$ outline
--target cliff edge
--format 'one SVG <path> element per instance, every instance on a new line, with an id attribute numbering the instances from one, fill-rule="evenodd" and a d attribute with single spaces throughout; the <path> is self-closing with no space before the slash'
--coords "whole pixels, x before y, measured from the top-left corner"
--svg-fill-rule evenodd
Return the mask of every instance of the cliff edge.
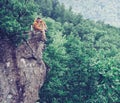
<path id="1" fill-rule="evenodd" d="M 35 103 L 35 102 L 38 98 L 38 96 L 39 88 L 43 85 L 44 79 L 46 75 L 46 68 L 44 63 L 42 59 L 42 53 L 44 49 L 44 42 L 41 41 L 39 35 L 38 37 L 37 35 L 32 38 L 27 40 L 28 41 L 23 40 L 25 41 L 19 46 L 17 48 L 13 46 L 11 42 L 8 40 L 0 40 L 0 103 Z"/>

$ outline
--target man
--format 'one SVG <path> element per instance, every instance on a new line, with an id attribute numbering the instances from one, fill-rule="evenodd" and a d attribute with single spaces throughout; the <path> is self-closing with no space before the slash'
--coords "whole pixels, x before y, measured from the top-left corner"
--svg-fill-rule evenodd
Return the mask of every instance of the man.
<path id="1" fill-rule="evenodd" d="M 39 32 L 39 30 L 42 34 L 42 38 L 40 38 L 44 41 L 46 41 L 46 37 L 45 32 L 47 29 L 46 23 L 42 20 L 40 20 L 42 19 L 38 17 L 34 22 L 33 25 L 33 29 L 34 27 L 35 32 Z"/>

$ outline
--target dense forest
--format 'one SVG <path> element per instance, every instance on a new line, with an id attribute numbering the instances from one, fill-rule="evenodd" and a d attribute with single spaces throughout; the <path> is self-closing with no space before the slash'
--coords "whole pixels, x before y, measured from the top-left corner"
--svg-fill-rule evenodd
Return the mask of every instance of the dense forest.
<path id="1" fill-rule="evenodd" d="M 46 34 L 47 38 L 46 47 L 43 57 L 44 60 L 50 69 L 47 74 L 45 82 L 43 86 L 40 90 L 39 97 L 40 95 L 40 103 L 119 103 L 120 101 L 120 42 L 120 28 L 113 27 L 108 24 L 107 25 L 102 22 L 96 22 L 89 20 L 84 19 L 80 14 L 75 14 L 72 12 L 72 8 L 66 9 L 64 5 L 59 3 L 58 0 L 1 0 L 0 3 L 0 40 L 5 38 L 9 38 L 17 47 L 22 41 L 23 33 L 30 30 L 30 26 L 33 22 L 35 18 L 39 16 L 44 19 L 48 27 L 47 33 Z"/>

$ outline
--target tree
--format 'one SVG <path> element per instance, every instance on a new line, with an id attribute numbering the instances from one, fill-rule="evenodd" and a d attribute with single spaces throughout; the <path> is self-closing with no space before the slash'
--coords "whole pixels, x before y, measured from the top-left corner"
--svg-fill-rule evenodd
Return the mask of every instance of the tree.
<path id="1" fill-rule="evenodd" d="M 118 43 L 119 41 L 119 29 L 117 29 L 113 27 L 109 28 L 105 25 L 101 24 L 97 24 L 91 21 L 81 19 L 80 23 L 77 24 L 66 22 L 62 25 L 62 23 L 57 22 L 49 18 L 49 19 L 46 20 L 49 30 L 50 29 L 47 34 L 49 37 L 48 46 L 44 55 L 45 61 L 49 64 L 51 69 L 46 79 L 46 81 L 43 87 L 40 91 L 41 102 L 58 103 L 72 103 L 76 102 L 77 103 L 81 102 L 86 103 L 108 103 L 119 102 L 119 76 L 120 78 L 119 71 L 119 63 L 120 65 L 119 58 L 119 51 L 120 51 Z M 66 38 L 61 38 L 61 36 L 66 34 Z M 62 52 L 63 49 L 66 52 Z M 59 33 L 61 30 L 62 34 Z M 65 42 L 63 41 L 63 43 L 61 41 L 65 40 Z M 62 46 L 61 43 L 64 44 Z"/>
<path id="2" fill-rule="evenodd" d="M 64 36 L 63 37 L 60 31 L 58 31 L 58 27 L 60 28 L 58 24 L 53 24 L 56 22 L 54 21 L 49 19 L 48 23 L 46 19 L 46 23 L 48 24 L 48 28 L 51 28 L 51 30 L 49 31 L 51 35 L 47 34 L 49 35 L 49 41 L 50 39 L 48 46 L 47 44 L 46 52 L 44 54 L 44 59 L 45 61 L 52 69 L 48 75 L 47 76 L 45 84 L 43 88 L 41 88 L 40 93 L 40 102 L 42 103 L 46 102 L 51 103 L 55 103 L 59 102 L 62 97 L 64 97 L 64 91 L 62 87 L 63 82 L 62 78 L 64 74 L 67 69 L 65 63 L 68 57 L 67 58 L 66 49 L 64 46 L 64 45 L 66 42 L 66 40 Z M 57 88 L 55 89 L 53 91 L 53 88 Z M 47 96 L 48 98 L 45 97 Z"/>
<path id="3" fill-rule="evenodd" d="M 1 17 L 0 22 L 1 23 L 0 30 L 0 37 L 3 38 L 7 37 L 8 38 L 16 44 L 16 43 L 20 42 L 21 38 L 22 35 L 24 31 L 26 31 L 30 30 L 30 26 L 34 19 L 34 14 L 36 9 L 35 8 L 34 0 L 28 0 L 30 1 L 24 0 L 2 0 L 0 3 L 1 8 L 0 9 L 0 19 Z"/>
<path id="4" fill-rule="evenodd" d="M 46 16 L 51 16 L 51 13 L 53 9 L 52 4 L 53 6 L 52 1 L 53 0 L 35 0 L 35 1 L 38 5 L 38 11 L 37 11 L 39 15 L 41 12 L 42 15 L 48 17 Z"/>

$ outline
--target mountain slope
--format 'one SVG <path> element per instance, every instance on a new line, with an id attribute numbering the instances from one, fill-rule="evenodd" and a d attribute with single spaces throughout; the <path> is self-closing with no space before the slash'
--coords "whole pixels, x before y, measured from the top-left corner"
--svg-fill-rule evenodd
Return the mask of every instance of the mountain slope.
<path id="1" fill-rule="evenodd" d="M 70 5 L 72 7 L 74 12 L 79 13 L 81 13 L 85 18 L 95 20 L 95 21 L 98 20 L 102 21 L 108 24 L 110 24 L 114 26 L 120 27 L 120 0 L 70 0 L 72 1 L 66 0 L 58 0 L 61 2 L 59 3 L 64 3 L 67 8 L 69 8 Z"/>

